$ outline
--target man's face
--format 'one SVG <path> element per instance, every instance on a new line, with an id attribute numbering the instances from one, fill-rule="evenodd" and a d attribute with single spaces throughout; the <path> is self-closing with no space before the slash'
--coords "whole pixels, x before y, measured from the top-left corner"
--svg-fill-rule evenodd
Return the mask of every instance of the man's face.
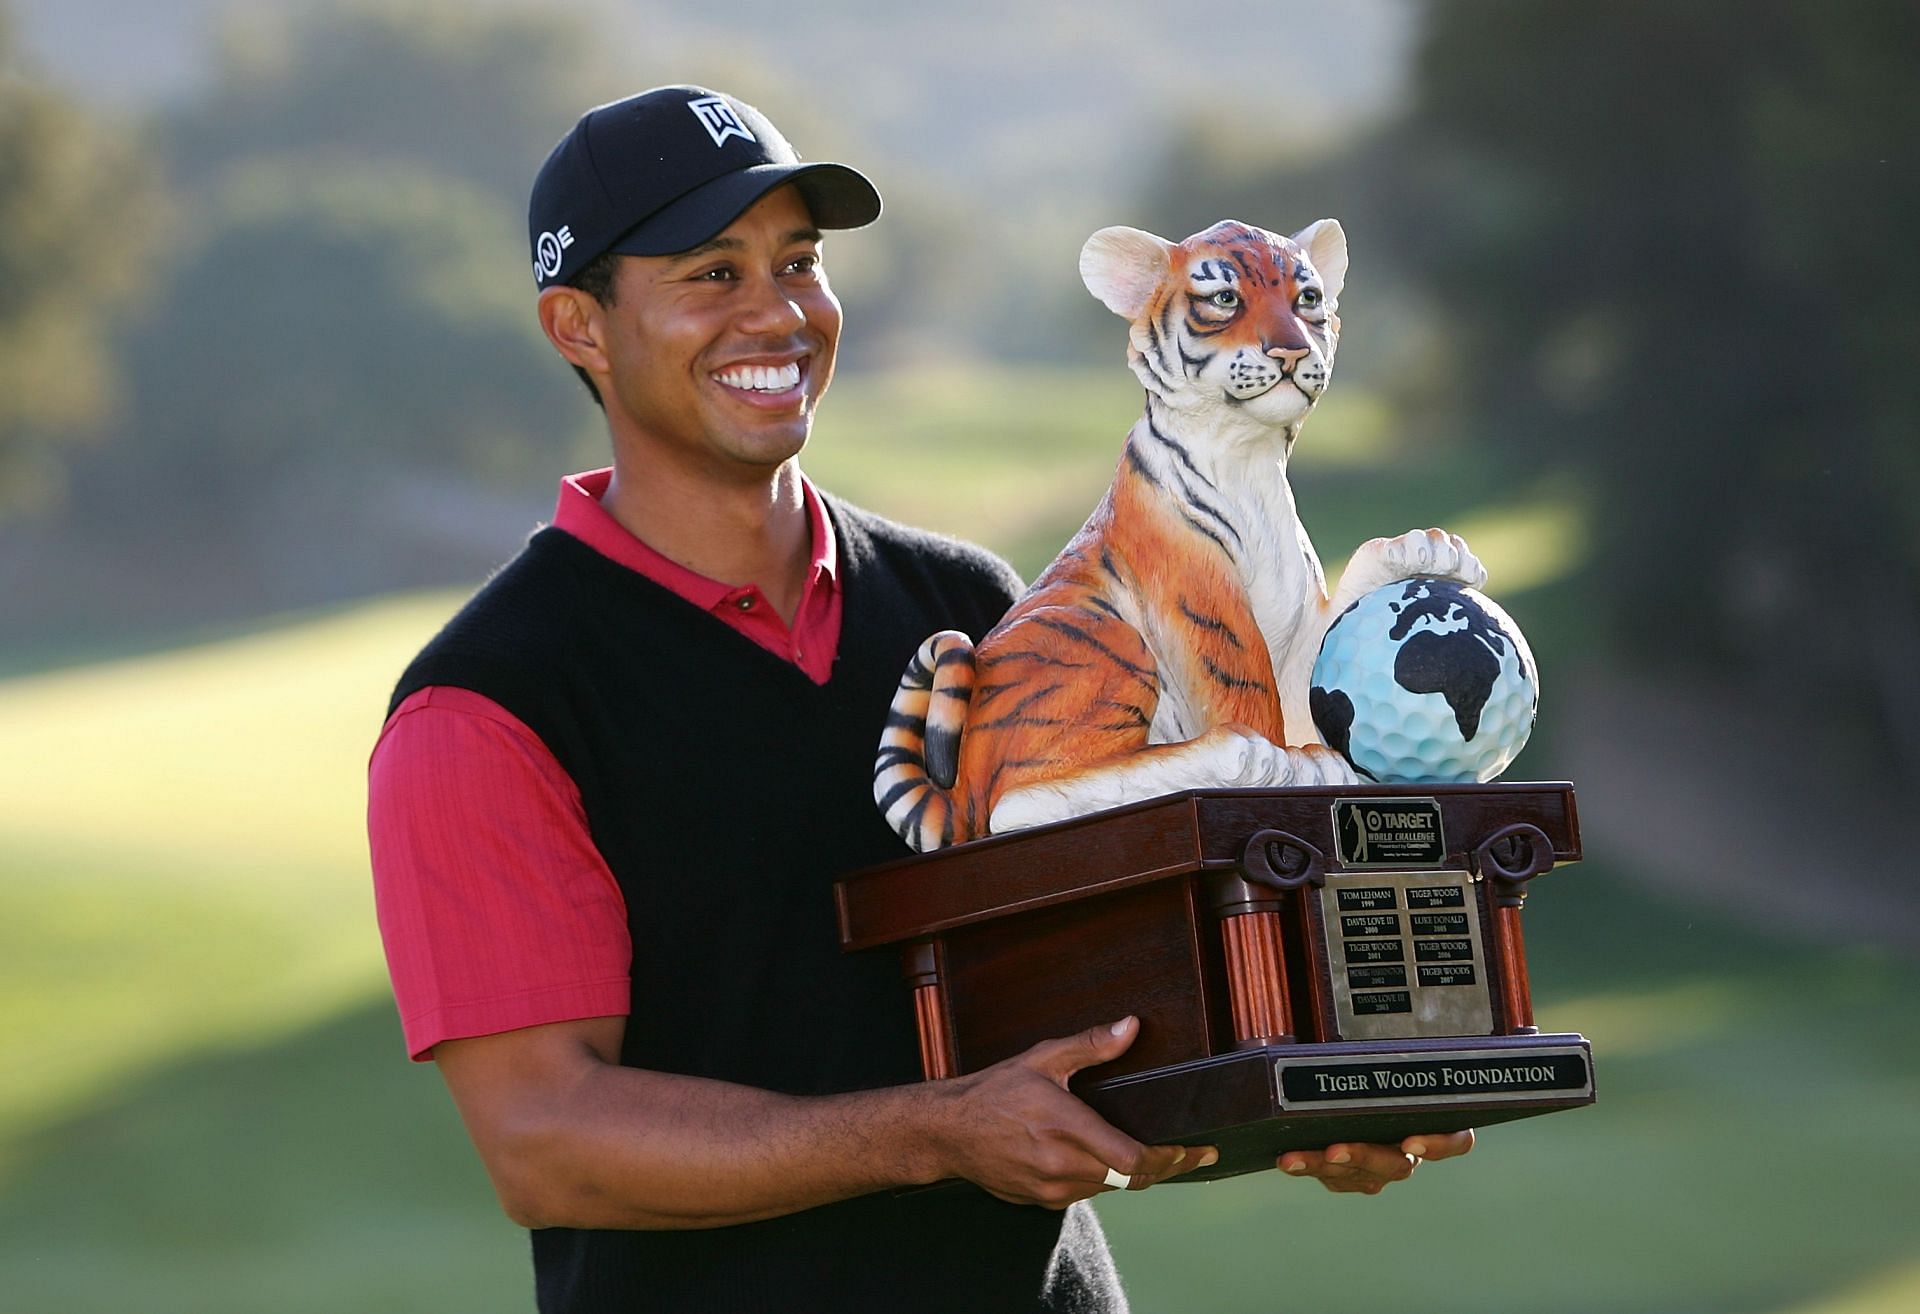
<path id="1" fill-rule="evenodd" d="M 797 191 L 789 184 L 762 198 L 716 238 L 688 252 L 666 257 L 628 257 L 621 260 L 613 304 L 606 308 L 605 348 L 612 374 L 606 400 L 610 419 L 646 444 L 654 457 L 688 463 L 700 473 L 727 479 L 758 479 L 798 453 L 808 437 L 815 408 L 831 378 L 842 315 L 820 265 L 820 235 Z"/>

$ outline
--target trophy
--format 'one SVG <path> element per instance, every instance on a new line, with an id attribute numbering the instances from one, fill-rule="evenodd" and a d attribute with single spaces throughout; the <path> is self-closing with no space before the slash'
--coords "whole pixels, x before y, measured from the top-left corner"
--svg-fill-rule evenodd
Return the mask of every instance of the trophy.
<path id="1" fill-rule="evenodd" d="M 843 944 L 849 949 L 901 945 L 928 1080 L 977 1071 L 1046 1039 L 1129 1013 L 1140 1017 L 1139 1038 L 1119 1060 L 1081 1074 L 1072 1089 L 1111 1123 L 1145 1143 L 1216 1144 L 1219 1163 L 1177 1180 L 1204 1180 L 1271 1168 L 1279 1153 L 1345 1141 L 1396 1142 L 1411 1134 L 1458 1131 L 1593 1102 L 1590 1045 L 1578 1034 L 1540 1034 L 1533 1022 L 1520 914 L 1530 879 L 1580 856 L 1574 793 L 1565 783 L 1193 790 L 1014 835 L 982 839 L 857 873 L 836 887 Z"/>
<path id="2" fill-rule="evenodd" d="M 952 631 L 929 637 L 902 675 L 875 763 L 875 802 L 919 856 L 854 873 L 835 885 L 843 948 L 900 947 L 928 1080 L 969 1073 L 1099 1022 L 1136 1014 L 1139 1035 L 1120 1059 L 1079 1073 L 1071 1089 L 1116 1126 L 1143 1142 L 1218 1146 L 1219 1162 L 1183 1181 L 1268 1169 L 1283 1151 L 1465 1129 L 1592 1103 L 1591 1047 L 1579 1034 L 1540 1034 L 1533 1020 L 1520 912 L 1532 879 L 1581 856 L 1572 786 L 1494 783 L 1530 733 L 1539 687 L 1530 652 L 1513 621 L 1478 590 L 1487 573 L 1461 538 L 1433 528 L 1363 543 L 1330 596 L 1286 479 L 1293 442 L 1330 379 L 1348 251 L 1338 223 L 1324 219 L 1289 237 L 1227 220 L 1176 245 L 1135 229 L 1102 229 L 1083 248 L 1080 270 L 1090 290 L 1130 323 L 1128 362 L 1148 393 L 1110 489 L 1078 535 L 979 645 Z"/>

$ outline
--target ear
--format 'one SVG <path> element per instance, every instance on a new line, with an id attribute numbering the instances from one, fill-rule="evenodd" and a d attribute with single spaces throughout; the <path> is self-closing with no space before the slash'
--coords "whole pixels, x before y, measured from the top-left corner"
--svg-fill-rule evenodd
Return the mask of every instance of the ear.
<path id="1" fill-rule="evenodd" d="M 560 285 L 541 291 L 537 305 L 538 320 L 543 331 L 558 353 L 567 361 L 598 377 L 609 373 L 610 367 L 601 338 L 602 320 L 600 304 L 588 293 L 578 288 Z"/>
<path id="2" fill-rule="evenodd" d="M 1093 294 L 1118 315 L 1129 320 L 1136 319 L 1169 271 L 1172 244 L 1150 233 L 1129 227 L 1118 226 L 1103 229 L 1091 236 L 1081 251 L 1079 266 L 1084 283 Z"/>
<path id="3" fill-rule="evenodd" d="M 1303 249 L 1323 280 L 1324 294 L 1329 301 L 1336 301 L 1342 289 L 1348 266 L 1348 251 L 1343 229 L 1336 219 L 1327 218 L 1315 222 L 1295 235 L 1292 240 Z"/>

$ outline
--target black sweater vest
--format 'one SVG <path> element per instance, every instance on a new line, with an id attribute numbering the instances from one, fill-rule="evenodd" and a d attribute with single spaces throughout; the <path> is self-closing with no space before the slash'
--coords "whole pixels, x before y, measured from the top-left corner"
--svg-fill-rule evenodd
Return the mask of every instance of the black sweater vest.
<path id="1" fill-rule="evenodd" d="M 872 762 L 890 699 L 912 651 L 931 631 L 952 626 L 979 638 L 1009 605 L 1017 582 L 1000 562 L 974 548 L 905 529 L 832 501 L 845 613 L 837 661 L 825 686 L 682 599 L 554 529 L 543 530 L 469 602 L 406 670 L 393 703 L 430 684 L 464 687 L 497 701 L 537 733 L 579 787 L 593 839 L 623 889 L 632 941 L 632 1005 L 621 1058 L 624 1064 L 806 1095 L 906 1084 L 920 1078 L 911 1002 L 891 948 L 850 955 L 839 950 L 830 885 L 845 872 L 906 853 L 871 800 Z M 539 1308 L 547 1314 L 649 1310 L 1047 1309 L 1041 1290 L 1060 1229 L 1060 1215 L 1005 1204 L 969 1186 L 918 1194 L 878 1194 L 763 1222 L 694 1232 L 543 1230 L 533 1233 Z"/>

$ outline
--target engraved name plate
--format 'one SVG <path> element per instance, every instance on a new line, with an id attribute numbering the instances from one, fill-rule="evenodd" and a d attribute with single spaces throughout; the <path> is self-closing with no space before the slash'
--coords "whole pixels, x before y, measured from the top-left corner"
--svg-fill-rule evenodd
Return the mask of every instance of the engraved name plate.
<path id="1" fill-rule="evenodd" d="M 1276 1064 L 1281 1107 L 1289 1110 L 1402 1106 L 1412 1102 L 1442 1104 L 1495 1103 L 1592 1095 L 1592 1074 L 1587 1055 L 1577 1047 L 1536 1047 L 1520 1053 L 1490 1054 L 1485 1051 L 1426 1052 L 1313 1059 L 1280 1058 Z"/>
<path id="2" fill-rule="evenodd" d="M 1493 1025 L 1486 961 L 1470 876 L 1461 872 L 1331 873 L 1320 893 L 1337 1021 L 1342 1039 L 1379 1040 L 1491 1034 Z"/>

